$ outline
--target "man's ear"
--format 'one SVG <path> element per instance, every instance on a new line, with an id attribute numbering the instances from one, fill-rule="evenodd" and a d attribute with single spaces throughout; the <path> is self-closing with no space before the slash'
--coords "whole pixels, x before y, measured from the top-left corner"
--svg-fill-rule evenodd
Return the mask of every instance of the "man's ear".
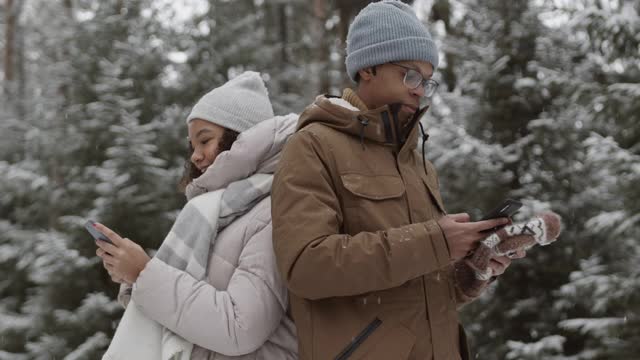
<path id="1" fill-rule="evenodd" d="M 368 81 L 372 79 L 375 75 L 375 71 L 373 67 L 369 67 L 358 70 L 358 74 L 360 75 L 360 79 L 363 80 Z"/>

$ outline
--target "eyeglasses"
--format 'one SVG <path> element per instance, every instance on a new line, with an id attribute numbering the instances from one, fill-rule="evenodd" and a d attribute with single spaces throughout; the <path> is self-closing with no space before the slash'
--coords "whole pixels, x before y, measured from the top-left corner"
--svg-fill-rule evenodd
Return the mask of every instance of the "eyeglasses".
<path id="1" fill-rule="evenodd" d="M 422 85 L 424 92 L 424 97 L 430 97 L 434 95 L 440 83 L 432 79 L 425 79 L 421 73 L 410 67 L 409 67 L 392 62 L 388 63 L 403 68 L 408 71 L 405 74 L 403 81 L 404 85 L 410 89 L 415 89 Z"/>

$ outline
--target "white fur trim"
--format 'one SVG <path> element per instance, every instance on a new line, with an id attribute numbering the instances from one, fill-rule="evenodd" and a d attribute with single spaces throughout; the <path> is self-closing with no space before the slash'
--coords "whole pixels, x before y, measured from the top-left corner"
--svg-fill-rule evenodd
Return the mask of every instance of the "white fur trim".
<path id="1" fill-rule="evenodd" d="M 335 105 L 337 105 L 352 111 L 361 111 L 347 101 L 341 98 L 328 98 L 329 102 L 330 102 Z"/>

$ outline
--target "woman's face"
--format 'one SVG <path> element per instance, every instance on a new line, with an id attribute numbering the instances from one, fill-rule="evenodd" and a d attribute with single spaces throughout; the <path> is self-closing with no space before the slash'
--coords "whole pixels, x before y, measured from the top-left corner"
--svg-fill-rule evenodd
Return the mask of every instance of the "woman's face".
<path id="1" fill-rule="evenodd" d="M 194 150 L 190 160 L 202 173 L 213 163 L 219 152 L 219 143 L 224 132 L 224 128 L 220 126 L 201 119 L 194 119 L 188 123 L 188 134 L 191 145 Z"/>

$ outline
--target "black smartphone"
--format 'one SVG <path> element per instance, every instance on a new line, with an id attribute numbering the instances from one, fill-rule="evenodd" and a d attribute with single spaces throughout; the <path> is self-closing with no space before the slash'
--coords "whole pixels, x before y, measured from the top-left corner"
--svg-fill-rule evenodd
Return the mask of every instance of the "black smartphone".
<path id="1" fill-rule="evenodd" d="M 509 218 L 516 214 L 523 204 L 519 201 L 511 199 L 506 199 L 498 206 L 484 216 L 480 221 L 499 218 L 503 217 L 507 217 Z"/>
<path id="2" fill-rule="evenodd" d="M 522 206 L 522 203 L 519 201 L 511 199 L 506 199 L 498 206 L 491 211 L 480 220 L 480 221 L 499 218 L 504 217 L 511 218 L 511 216 L 515 215 Z M 481 233 L 485 233 L 494 232 L 505 226 L 500 226 L 494 228 L 482 231 Z"/>
<path id="3" fill-rule="evenodd" d="M 113 243 L 112 242 L 106 235 L 99 231 L 94 227 L 95 222 L 93 220 L 89 220 L 83 225 L 86 229 L 92 236 L 95 240 L 99 240 L 104 241 L 109 243 Z"/>

